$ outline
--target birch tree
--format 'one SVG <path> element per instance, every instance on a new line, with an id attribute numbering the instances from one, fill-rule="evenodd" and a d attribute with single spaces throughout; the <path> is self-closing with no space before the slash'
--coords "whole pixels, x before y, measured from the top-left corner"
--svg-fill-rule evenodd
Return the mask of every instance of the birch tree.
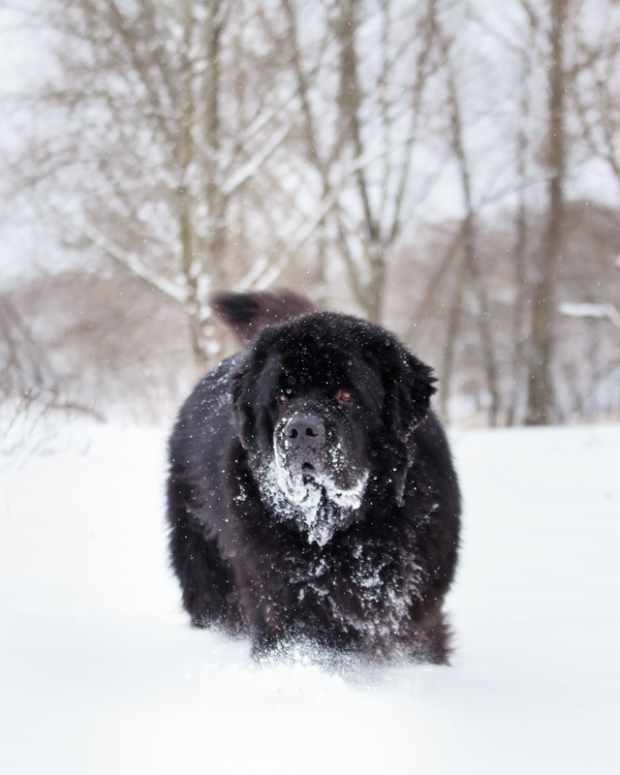
<path id="1" fill-rule="evenodd" d="M 318 234 L 320 263 L 324 268 L 327 251 L 340 256 L 354 301 L 370 320 L 381 320 L 388 259 L 410 216 L 415 196 L 419 196 L 429 182 L 415 178 L 413 162 L 418 145 L 430 128 L 422 118 L 426 110 L 425 98 L 439 63 L 433 33 L 439 0 L 428 0 L 421 4 L 391 0 L 368 2 L 313 3 L 315 36 L 309 42 L 304 35 L 301 18 L 311 5 L 297 0 L 280 0 L 286 23 L 283 33 L 294 78 L 304 160 L 318 181 L 316 210 L 320 218 Z M 325 270 L 318 274 L 325 281 Z"/>
<path id="2" fill-rule="evenodd" d="M 218 353 L 218 343 L 207 301 L 211 288 L 238 278 L 244 263 L 233 251 L 236 235 L 231 227 L 234 209 L 255 175 L 279 150 L 289 130 L 284 97 L 272 83 L 262 81 L 260 43 L 252 40 L 245 49 L 231 46 L 239 28 L 252 19 L 253 4 L 228 0 L 122 3 L 113 0 L 81 0 L 68 6 L 60 0 L 51 0 L 45 11 L 55 37 L 57 69 L 43 83 L 35 102 L 47 119 L 36 131 L 24 153 L 13 164 L 24 190 L 37 189 L 41 215 L 61 227 L 64 244 L 105 260 L 135 275 L 185 308 L 196 368 L 199 373 Z M 234 82 L 242 63 L 251 74 L 254 66 L 256 75 L 240 121 Z"/>

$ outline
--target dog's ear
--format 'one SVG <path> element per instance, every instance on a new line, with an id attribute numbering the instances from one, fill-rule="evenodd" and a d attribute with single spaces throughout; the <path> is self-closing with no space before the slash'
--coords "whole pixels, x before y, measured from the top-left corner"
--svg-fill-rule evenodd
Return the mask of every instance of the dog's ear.
<path id="1" fill-rule="evenodd" d="M 396 500 L 401 506 L 404 501 L 404 497 L 408 471 L 412 461 L 412 445 L 410 439 L 416 428 L 426 417 L 430 408 L 430 400 L 435 391 L 435 379 L 432 369 L 412 354 L 396 340 L 390 339 L 384 342 L 379 358 L 384 384 L 386 391 L 383 410 L 383 421 L 389 437 L 393 456 L 393 468 L 392 475 Z"/>
<path id="2" fill-rule="evenodd" d="M 252 381 L 250 377 L 251 365 L 247 359 L 233 373 L 231 379 L 231 391 L 234 419 L 238 437 L 244 449 L 249 449 L 254 433 L 255 420 L 253 409 Z"/>
<path id="3" fill-rule="evenodd" d="M 248 351 L 244 360 L 233 373 L 231 389 L 234 416 L 238 436 L 242 445 L 246 449 L 260 447 L 267 453 L 272 448 L 273 426 L 273 408 L 275 391 L 280 365 L 280 356 L 275 352 L 265 356 L 266 347 L 261 350 L 257 346 Z M 267 333 L 261 334 L 261 341 L 266 339 Z"/>
<path id="4" fill-rule="evenodd" d="M 384 385 L 386 389 L 384 408 L 384 421 L 387 427 L 391 429 L 395 437 L 405 440 L 425 418 L 430 408 L 430 398 L 435 392 L 435 379 L 432 369 L 411 353 L 396 340 L 386 342 L 380 357 Z"/>
<path id="5" fill-rule="evenodd" d="M 436 391 L 435 385 L 436 379 L 431 368 L 403 348 L 400 356 L 401 368 L 396 370 L 393 387 L 391 410 L 394 416 L 395 427 L 406 437 L 425 419 L 430 408 L 430 398 Z"/>

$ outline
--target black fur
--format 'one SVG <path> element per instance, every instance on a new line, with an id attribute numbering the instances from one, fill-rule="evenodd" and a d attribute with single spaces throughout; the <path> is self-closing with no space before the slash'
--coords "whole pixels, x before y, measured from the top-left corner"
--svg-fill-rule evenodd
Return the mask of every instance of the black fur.
<path id="1" fill-rule="evenodd" d="M 196 626 L 218 626 L 232 633 L 249 633 L 255 654 L 265 653 L 292 639 L 307 639 L 329 649 L 376 658 L 402 657 L 447 663 L 450 642 L 441 604 L 454 576 L 459 543 L 460 499 L 458 484 L 444 432 L 429 405 L 434 380 L 431 371 L 384 329 L 352 317 L 330 313 L 299 314 L 296 306 L 289 321 L 265 327 L 246 351 L 224 361 L 200 382 L 182 408 L 170 441 L 168 512 L 172 564 L 182 586 L 184 605 Z M 351 448 L 351 463 L 368 469 L 367 487 L 358 508 L 344 514 L 330 540 L 321 544 L 309 539 L 301 521 L 279 511 L 260 488 L 261 467 L 273 457 L 274 435 L 288 409 L 277 400 L 286 388 L 298 403 L 308 400 L 325 418 L 335 437 Z M 239 296 L 218 296 L 218 308 L 229 321 L 239 307 Z M 251 296 L 243 311 L 254 307 L 257 321 L 264 317 L 260 296 Z M 355 396 L 350 406 L 339 406 L 334 398 L 342 388 Z"/>
<path id="2" fill-rule="evenodd" d="M 224 292 L 214 293 L 210 298 L 210 304 L 220 319 L 228 325 L 243 343 L 249 343 L 266 325 L 274 325 L 301 315 L 316 311 L 315 307 L 310 300 L 289 290 L 284 290 L 279 292 L 232 293 Z"/>

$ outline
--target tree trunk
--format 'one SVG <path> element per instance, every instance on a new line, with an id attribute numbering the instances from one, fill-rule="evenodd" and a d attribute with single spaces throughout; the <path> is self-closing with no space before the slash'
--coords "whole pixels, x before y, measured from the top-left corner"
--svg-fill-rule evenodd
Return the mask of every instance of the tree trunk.
<path id="1" fill-rule="evenodd" d="M 350 133 L 356 166 L 354 174 L 356 189 L 363 215 L 364 233 L 364 262 L 368 277 L 362 286 L 363 294 L 356 293 L 357 301 L 361 304 L 368 319 L 375 322 L 380 321 L 385 287 L 385 265 L 384 248 L 380 225 L 373 210 L 366 172 L 361 162 L 365 151 L 362 133 L 360 114 L 362 99 L 362 90 L 359 75 L 356 43 L 359 21 L 358 7 L 354 0 L 343 0 L 337 26 L 339 40 L 341 44 L 340 63 L 340 88 L 339 101 L 346 131 Z"/>
<path id="2" fill-rule="evenodd" d="M 192 161 L 195 155 L 194 137 L 195 121 L 195 108 L 192 51 L 194 43 L 195 23 L 191 0 L 185 0 L 183 21 L 184 27 L 183 42 L 182 91 L 183 98 L 181 135 L 179 145 L 179 166 L 181 178 L 178 188 L 179 231 L 182 267 L 188 293 L 186 305 L 188 320 L 191 348 L 196 376 L 200 375 L 206 368 L 207 364 L 200 327 L 200 276 L 203 269 L 196 255 L 196 244 L 194 228 L 194 205 L 190 174 Z"/>
<path id="3" fill-rule="evenodd" d="M 530 425 L 549 425 L 554 419 L 555 398 L 552 376 L 557 275 L 561 256 L 564 201 L 565 155 L 565 138 L 564 115 L 565 108 L 564 57 L 564 26 L 567 16 L 567 0 L 551 0 L 551 59 L 549 69 L 549 152 L 550 176 L 548 190 L 548 208 L 546 228 L 543 242 L 541 275 L 534 288 L 528 378 L 528 405 L 526 422 Z"/>
<path id="4" fill-rule="evenodd" d="M 204 372 L 220 355 L 221 349 L 214 320 L 208 302 L 208 291 L 221 280 L 226 244 L 226 234 L 225 223 L 228 201 L 221 189 L 220 160 L 221 145 L 220 98 L 221 74 L 221 40 L 228 8 L 225 0 L 213 0 L 209 3 L 205 29 L 205 49 L 207 61 L 204 77 L 205 121 L 205 138 L 208 156 L 206 174 L 205 199 L 207 214 L 207 230 L 203 256 L 194 256 L 191 278 L 193 301 L 191 312 L 192 347 L 198 372 Z"/>
<path id="5" fill-rule="evenodd" d="M 528 226 L 526 199 L 527 157 L 528 143 L 527 123 L 530 113 L 529 82 L 530 64 L 529 51 L 523 51 L 520 109 L 520 125 L 517 132 L 516 143 L 516 161 L 519 190 L 519 201 L 515 226 L 515 242 L 512 255 L 513 261 L 515 299 L 512 320 L 513 328 L 512 381 L 506 418 L 506 426 L 513 426 L 517 421 L 522 394 L 525 351 L 524 323 L 526 318 L 527 285 L 526 261 Z"/>
<path id="6" fill-rule="evenodd" d="M 463 300 L 467 275 L 467 263 L 465 257 L 462 257 L 456 279 L 447 323 L 446 340 L 442 359 L 439 382 L 440 386 L 440 410 L 443 421 L 449 423 L 449 401 L 451 393 L 455 354 L 455 347 L 460 331 L 461 325 Z"/>

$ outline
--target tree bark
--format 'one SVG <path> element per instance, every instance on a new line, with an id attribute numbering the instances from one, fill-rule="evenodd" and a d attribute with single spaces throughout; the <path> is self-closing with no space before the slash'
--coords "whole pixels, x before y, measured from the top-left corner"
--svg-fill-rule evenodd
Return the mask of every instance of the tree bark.
<path id="1" fill-rule="evenodd" d="M 551 53 L 549 68 L 549 129 L 548 134 L 550 174 L 548 188 L 548 208 L 541 260 L 542 264 L 540 277 L 534 288 L 532 303 L 531 335 L 528 374 L 528 395 L 526 423 L 530 425 L 545 425 L 554 422 L 555 398 L 552 372 L 554 351 L 554 326 L 557 278 L 561 256 L 564 207 L 564 187 L 566 162 L 564 48 L 564 31 L 568 10 L 568 0 L 551 0 L 551 31 L 550 35 Z"/>
<path id="2" fill-rule="evenodd" d="M 519 188 L 519 199 L 515 224 L 515 244 L 512 252 L 515 296 L 512 324 L 512 348 L 512 384 L 509 394 L 506 416 L 506 426 L 513 426 L 517 421 L 522 395 L 526 343 L 524 333 L 524 323 L 526 318 L 527 288 L 526 258 L 528 242 L 528 223 L 526 191 L 528 137 L 527 124 L 530 114 L 529 78 L 531 66 L 529 49 L 525 48 L 522 53 L 520 112 L 520 123 L 517 131 L 515 147 L 516 161 L 516 170 Z"/>
<path id="3" fill-rule="evenodd" d="M 339 101 L 346 130 L 351 134 L 354 157 L 357 164 L 354 174 L 355 183 L 362 210 L 365 233 L 364 246 L 364 261 L 368 275 L 364 284 L 363 298 L 357 300 L 363 305 L 366 316 L 372 321 L 380 321 L 385 287 L 385 261 L 380 226 L 373 211 L 366 171 L 360 162 L 364 153 L 360 112 L 362 97 L 362 90 L 359 77 L 356 44 L 359 20 L 356 0 L 343 0 L 338 21 L 338 35 L 341 45 L 340 68 L 340 90 Z"/>

